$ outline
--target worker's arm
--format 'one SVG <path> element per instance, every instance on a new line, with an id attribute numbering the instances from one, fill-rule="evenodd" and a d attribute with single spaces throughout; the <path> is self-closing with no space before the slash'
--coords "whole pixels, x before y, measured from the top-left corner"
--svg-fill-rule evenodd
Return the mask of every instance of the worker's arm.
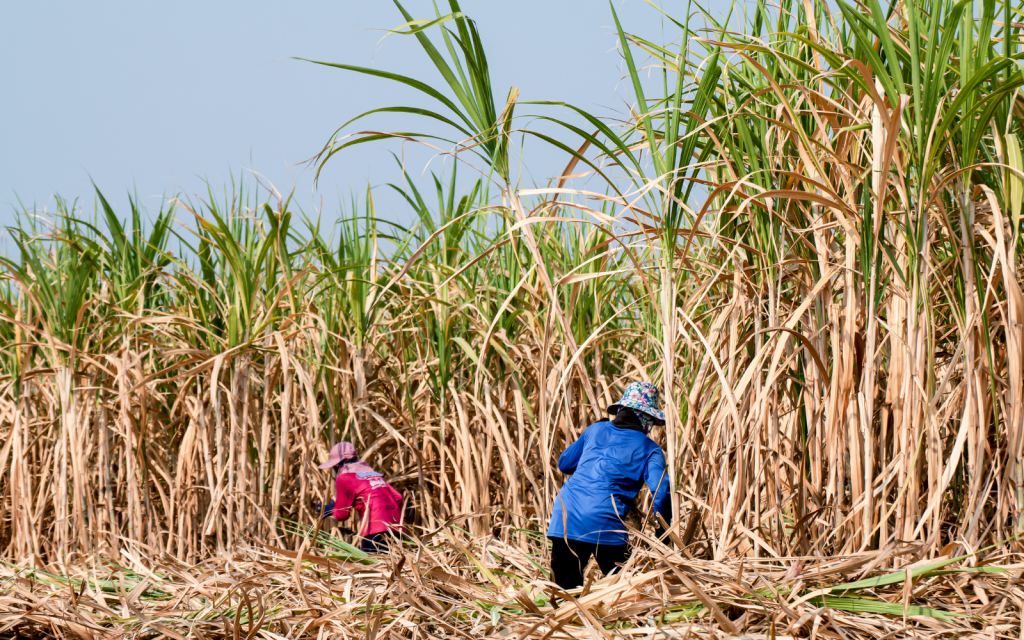
<path id="1" fill-rule="evenodd" d="M 319 518 L 325 518 L 329 516 L 333 515 L 333 510 L 335 503 L 334 499 L 331 502 L 325 505 L 318 502 L 313 502 L 314 511 Z"/>
<path id="2" fill-rule="evenodd" d="M 647 463 L 644 480 L 654 497 L 653 502 L 653 507 L 656 512 L 661 514 L 667 523 L 671 523 L 672 517 L 671 513 L 670 482 L 666 468 L 664 453 L 659 449 L 651 453 Z"/>
<path id="3" fill-rule="evenodd" d="M 336 497 L 333 510 L 333 516 L 338 520 L 344 520 L 348 518 L 354 501 L 355 493 L 355 487 L 353 483 L 356 474 L 350 473 L 342 473 L 337 476 L 336 481 Z"/>
<path id="4" fill-rule="evenodd" d="M 589 426 L 579 438 L 567 448 L 560 456 L 558 465 L 561 472 L 565 474 L 574 474 L 585 446 L 588 435 Z"/>

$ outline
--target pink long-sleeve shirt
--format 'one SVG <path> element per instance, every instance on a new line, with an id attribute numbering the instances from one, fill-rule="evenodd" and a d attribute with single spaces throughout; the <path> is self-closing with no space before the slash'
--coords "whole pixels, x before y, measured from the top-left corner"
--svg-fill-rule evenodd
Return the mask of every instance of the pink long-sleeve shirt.
<path id="1" fill-rule="evenodd" d="M 381 475 L 373 475 L 361 478 L 358 473 L 340 473 L 336 479 L 336 498 L 332 516 L 339 520 L 347 519 L 351 509 L 355 508 L 361 523 L 361 536 L 365 537 L 385 531 L 401 531 L 402 504 L 403 496 L 387 483 Z"/>

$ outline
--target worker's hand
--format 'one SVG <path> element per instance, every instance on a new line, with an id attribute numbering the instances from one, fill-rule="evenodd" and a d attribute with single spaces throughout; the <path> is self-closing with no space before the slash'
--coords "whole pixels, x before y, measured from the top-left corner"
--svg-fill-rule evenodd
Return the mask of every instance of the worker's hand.
<path id="1" fill-rule="evenodd" d="M 334 507 L 335 501 L 332 501 L 326 505 L 322 505 L 318 502 L 313 503 L 314 513 L 316 513 L 319 518 L 325 518 L 332 515 Z"/>
<path id="2" fill-rule="evenodd" d="M 668 524 L 665 519 L 660 513 L 656 513 L 656 519 L 654 523 L 655 537 L 660 541 L 664 542 L 668 535 Z"/>
<path id="3" fill-rule="evenodd" d="M 669 538 L 669 524 L 660 513 L 654 513 L 654 537 L 660 542 L 665 543 Z"/>

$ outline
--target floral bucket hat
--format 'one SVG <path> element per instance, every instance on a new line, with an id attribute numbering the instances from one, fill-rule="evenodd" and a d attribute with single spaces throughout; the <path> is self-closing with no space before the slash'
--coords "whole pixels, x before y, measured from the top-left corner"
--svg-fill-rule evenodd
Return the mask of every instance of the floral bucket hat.
<path id="1" fill-rule="evenodd" d="M 622 398 L 619 402 L 608 407 L 608 414 L 615 415 L 621 407 L 627 407 L 644 414 L 652 418 L 659 423 L 663 423 L 665 419 L 665 414 L 659 407 L 659 390 L 654 384 L 646 382 L 633 382 L 627 386 Z"/>

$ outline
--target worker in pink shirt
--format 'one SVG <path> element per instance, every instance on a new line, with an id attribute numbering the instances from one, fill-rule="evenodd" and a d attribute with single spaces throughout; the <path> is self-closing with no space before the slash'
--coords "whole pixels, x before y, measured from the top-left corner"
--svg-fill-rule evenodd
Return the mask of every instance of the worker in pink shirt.
<path id="1" fill-rule="evenodd" d="M 367 553 L 376 554 L 387 550 L 387 538 L 402 535 L 402 504 L 403 496 L 387 483 L 382 474 L 371 468 L 365 461 L 358 459 L 354 445 L 349 442 L 340 442 L 331 449 L 328 459 L 318 467 L 324 469 L 336 469 L 336 498 L 322 509 L 322 518 L 331 515 L 338 520 L 347 519 L 353 506 L 360 520 L 361 549 Z"/>

